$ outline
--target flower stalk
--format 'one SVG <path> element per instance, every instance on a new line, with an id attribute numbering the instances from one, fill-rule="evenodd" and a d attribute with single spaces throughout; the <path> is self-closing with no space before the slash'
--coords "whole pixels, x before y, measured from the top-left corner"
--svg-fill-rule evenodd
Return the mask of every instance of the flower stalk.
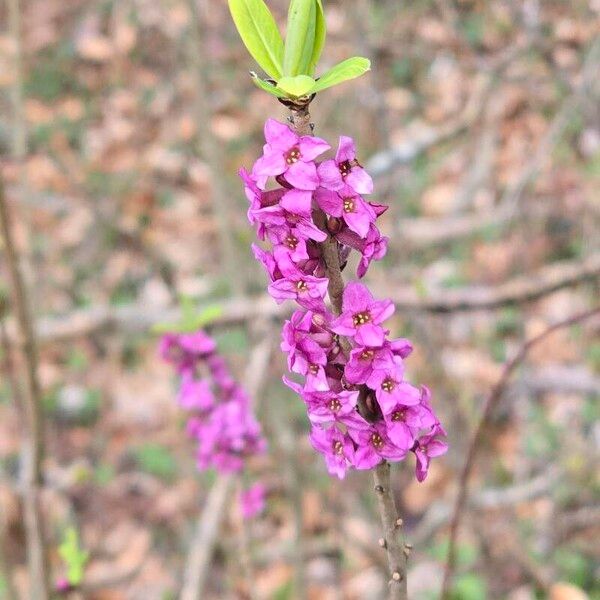
<path id="1" fill-rule="evenodd" d="M 389 208 L 366 199 L 374 190 L 373 180 L 358 161 L 354 140 L 342 135 L 334 158 L 318 159 L 331 148 L 327 141 L 313 135 L 309 107 L 317 92 L 353 77 L 337 78 L 328 73 L 313 81 L 314 66 L 309 61 L 310 54 L 320 55 L 325 32 L 313 33 L 324 24 L 321 0 L 292 0 L 285 45 L 262 0 L 229 0 L 240 35 L 252 55 L 272 79 L 264 83 L 255 76 L 254 83 L 275 96 L 290 110 L 289 125 L 268 118 L 264 128 L 266 145 L 251 171 L 240 170 L 249 204 L 248 219 L 256 228 L 258 239 L 271 245 L 267 249 L 253 244 L 253 253 L 269 275 L 269 293 L 278 304 L 292 299 L 299 307 L 283 327 L 281 349 L 288 354 L 288 371 L 302 377 L 302 382 L 284 377 L 284 383 L 299 395 L 305 404 L 311 425 L 310 442 L 323 456 L 330 474 L 342 479 L 349 469 L 372 470 L 384 534 L 380 544 L 387 550 L 390 573 L 390 600 L 407 599 L 406 564 L 410 549 L 404 542 L 390 479 L 390 461 L 402 461 L 412 453 L 416 458 L 416 480 L 423 481 L 427 475 L 430 459 L 446 452 L 445 432 L 432 407 L 428 388 L 412 386 L 405 378 L 404 361 L 413 349 L 407 339 L 390 339 L 385 323 L 396 311 L 391 299 L 375 299 L 367 287 L 358 282 L 345 283 L 342 273 L 353 250 L 361 256 L 355 274 L 362 279 L 372 262 L 384 258 L 388 241 L 375 222 Z M 263 12 L 263 28 L 256 20 L 249 29 L 239 15 L 252 4 Z"/>
<path id="2" fill-rule="evenodd" d="M 390 574 L 389 587 L 389 600 L 407 600 L 407 564 L 408 552 L 405 552 L 403 529 L 403 520 L 399 518 L 392 491 L 390 474 L 391 468 L 389 462 L 383 460 L 373 471 L 374 490 L 376 494 L 384 537 L 382 547 L 386 550 Z M 328 292 L 333 310 L 337 315 L 341 314 L 343 303 L 343 293 L 345 285 L 340 264 L 338 244 L 331 236 L 321 244 L 323 260 L 326 266 L 326 273 L 329 281 Z M 298 110 L 290 109 L 290 121 L 295 132 L 299 135 L 311 135 L 313 128 L 310 115 L 308 105 Z M 318 224 L 325 224 L 326 215 L 320 210 L 316 220 Z M 340 337 L 340 343 L 345 351 L 351 346 L 345 337 Z M 364 403 L 358 410 L 364 413 L 368 411 Z M 362 401 L 359 395 L 359 406 Z"/>

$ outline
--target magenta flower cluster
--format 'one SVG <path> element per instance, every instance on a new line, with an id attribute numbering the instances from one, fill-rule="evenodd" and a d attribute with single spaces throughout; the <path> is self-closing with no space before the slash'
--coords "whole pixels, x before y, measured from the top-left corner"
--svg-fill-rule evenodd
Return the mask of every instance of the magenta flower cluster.
<path id="1" fill-rule="evenodd" d="M 180 379 L 178 403 L 189 415 L 187 426 L 188 434 L 197 441 L 197 464 L 200 471 L 212 468 L 221 473 L 240 473 L 244 468 L 248 457 L 263 453 L 266 449 L 266 442 L 262 434 L 260 425 L 254 416 L 248 395 L 232 376 L 225 360 L 217 351 L 216 342 L 204 332 L 200 330 L 193 333 L 170 333 L 163 336 L 160 345 L 161 357 L 174 366 Z M 261 484 L 257 484 L 241 495 L 242 513 L 248 517 L 260 512 L 264 506 L 265 489 Z"/>
<path id="2" fill-rule="evenodd" d="M 376 300 L 365 286 L 356 282 L 348 283 L 344 289 L 342 313 L 337 317 L 326 304 L 329 282 L 322 254 L 323 242 L 333 238 L 343 267 L 352 249 L 360 254 L 356 276 L 363 277 L 372 261 L 384 258 L 388 241 L 379 231 L 375 221 L 388 207 L 365 200 L 364 196 L 373 193 L 373 181 L 357 160 L 354 141 L 348 137 L 341 137 L 335 158 L 321 161 L 315 160 L 331 147 L 325 140 L 311 136 L 298 136 L 288 125 L 269 119 L 265 126 L 266 143 L 262 157 L 257 160 L 251 172 L 240 171 L 249 202 L 248 219 L 256 227 L 259 240 L 271 242 L 271 251 L 253 245 L 254 255 L 263 265 L 270 279 L 269 292 L 277 303 L 293 299 L 300 307 L 284 325 L 281 348 L 287 353 L 289 370 L 304 377 L 302 385 L 284 377 L 285 383 L 300 395 L 306 406 L 312 428 L 310 438 L 315 449 L 324 455 L 329 473 L 343 479 L 349 468 L 370 469 L 384 460 L 401 461 L 411 452 L 416 455 L 416 476 L 420 482 L 426 477 L 430 459 L 446 452 L 445 432 L 431 406 L 429 389 L 416 387 L 405 381 L 403 361 L 413 351 L 410 342 L 404 339 L 390 339 L 384 322 L 395 312 L 392 300 Z M 280 186 L 267 189 L 269 180 L 275 180 Z"/>

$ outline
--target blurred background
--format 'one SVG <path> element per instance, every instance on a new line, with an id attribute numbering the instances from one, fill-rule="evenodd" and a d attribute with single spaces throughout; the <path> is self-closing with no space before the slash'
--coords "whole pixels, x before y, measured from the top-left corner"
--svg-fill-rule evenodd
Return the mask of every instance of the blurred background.
<path id="1" fill-rule="evenodd" d="M 177 320 L 180 296 L 213 311 L 212 332 L 240 378 L 257 351 L 269 353 L 255 385 L 259 416 L 269 440 L 270 453 L 253 461 L 250 471 L 270 488 L 267 510 L 249 525 L 249 554 L 254 584 L 248 587 L 238 554 L 240 532 L 231 491 L 220 500 L 223 517 L 203 598 L 376 599 L 385 597 L 387 568 L 369 474 L 352 472 L 342 483 L 331 479 L 308 441 L 305 409 L 280 381 L 286 366 L 278 348 L 280 324 L 289 307 L 276 308 L 265 296 L 266 279 L 249 251 L 255 234 L 245 220 L 246 200 L 235 172 L 259 156 L 265 118 L 286 118 L 284 107 L 253 86 L 247 72 L 255 67 L 239 40 L 225 2 L 200 2 L 193 17 L 191 0 L 5 0 L 0 9 L 0 152 L 5 193 L 30 295 L 39 347 L 46 448 L 43 497 L 55 574 L 63 572 L 56 548 L 73 525 L 91 556 L 80 598 L 160 600 L 178 597 L 185 560 L 216 478 L 196 472 L 192 442 L 186 436 L 170 369 L 158 359 L 153 324 Z M 391 240 L 387 258 L 372 268 L 367 279 L 377 295 L 389 294 L 399 304 L 391 333 L 412 338 L 417 349 L 407 363 L 410 380 L 428 385 L 450 438 L 450 453 L 434 462 L 427 482 L 417 484 L 409 461 L 392 471 L 396 496 L 412 549 L 409 576 L 410 599 L 438 598 L 448 543 L 448 523 L 470 434 L 504 365 L 525 341 L 560 320 L 598 305 L 600 258 L 600 1 L 326 0 L 328 35 L 323 67 L 355 54 L 372 58 L 371 74 L 319 95 L 311 107 L 317 133 L 334 143 L 341 133 L 358 138 L 361 161 L 376 178 L 376 201 L 391 205 L 381 225 Z M 529 352 L 492 414 L 475 466 L 469 501 L 459 533 L 454 599 L 600 599 L 600 490 L 599 465 L 600 322 L 597 318 L 557 330 Z M 3 557 L 0 597 L 26 589 L 23 511 L 18 489 L 23 424 L 17 402 L 23 359 L 17 348 L 13 307 L 3 301 L 0 397 L 0 510 Z M 0 246 L 0 295 L 10 297 L 5 249 Z M 288 2 L 273 0 L 268 3 L 283 24 Z"/>

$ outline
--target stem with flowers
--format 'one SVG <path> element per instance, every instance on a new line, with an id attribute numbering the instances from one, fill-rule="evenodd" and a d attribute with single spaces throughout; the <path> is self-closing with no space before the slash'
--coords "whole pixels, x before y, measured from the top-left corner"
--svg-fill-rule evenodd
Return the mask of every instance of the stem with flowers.
<path id="1" fill-rule="evenodd" d="M 254 83 L 275 97 L 290 110 L 289 125 L 272 119 L 266 120 L 264 152 L 250 171 L 240 170 L 249 204 L 248 219 L 256 228 L 259 240 L 271 245 L 267 249 L 253 244 L 253 252 L 270 277 L 269 292 L 277 303 L 293 299 L 299 307 L 283 327 L 281 349 L 288 354 L 288 370 L 301 377 L 301 381 L 284 378 L 284 382 L 303 399 L 311 426 L 310 440 L 314 448 L 323 455 L 330 474 L 342 479 L 349 469 L 372 470 L 383 530 L 380 543 L 387 551 L 390 574 L 389 599 L 400 600 L 408 598 L 406 565 L 409 549 L 402 536 L 402 522 L 397 513 L 390 478 L 390 461 L 402 461 L 412 452 L 416 458 L 416 477 L 420 482 L 426 477 L 430 459 L 446 452 L 445 432 L 431 406 L 429 389 L 412 386 L 404 377 L 404 360 L 413 350 L 407 339 L 391 339 L 384 323 L 396 310 L 391 299 L 376 300 L 365 285 L 354 281 L 346 284 L 342 274 L 353 250 L 360 254 L 356 275 L 362 279 L 372 262 L 384 257 L 388 242 L 375 223 L 388 207 L 364 199 L 373 192 L 373 181 L 358 161 L 354 140 L 342 135 L 334 158 L 317 160 L 331 148 L 328 142 L 313 135 L 309 107 L 317 92 L 363 74 L 369 67 L 368 60 L 358 57 L 347 59 L 316 80 L 313 75 L 325 41 L 325 22 L 321 0 L 291 0 L 285 44 L 269 11 L 262 0 L 229 0 L 232 15 L 245 45 L 270 78 L 264 81 L 253 74 Z"/>

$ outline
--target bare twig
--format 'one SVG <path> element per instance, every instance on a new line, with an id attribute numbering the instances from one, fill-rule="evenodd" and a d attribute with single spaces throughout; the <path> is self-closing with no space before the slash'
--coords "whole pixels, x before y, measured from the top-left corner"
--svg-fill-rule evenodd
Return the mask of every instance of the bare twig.
<path id="1" fill-rule="evenodd" d="M 13 49 L 13 82 L 11 88 L 11 92 L 13 108 L 13 125 L 12 154 L 14 159 L 18 161 L 22 161 L 26 154 L 27 148 L 27 133 L 24 109 L 22 62 L 21 25 L 21 13 L 20 0 L 8 0 L 8 13 L 9 29 L 11 34 Z"/>
<path id="2" fill-rule="evenodd" d="M 398 516 L 390 483 L 390 466 L 387 461 L 383 461 L 373 470 L 374 484 L 377 495 L 380 514 L 384 532 L 385 548 L 387 553 L 390 570 L 390 581 L 389 596 L 390 600 L 406 600 L 407 596 L 406 558 L 401 535 L 402 520 Z M 340 264 L 338 243 L 331 235 L 320 245 L 328 283 L 328 292 L 334 314 L 342 314 L 343 294 L 345 285 Z M 312 131 L 308 104 L 302 107 L 295 107 L 291 108 L 290 120 L 295 131 L 299 135 L 310 135 Z M 316 223 L 323 228 L 324 214 L 317 210 Z M 344 349 L 349 349 L 349 341 L 340 335 L 340 344 Z M 359 404 L 365 400 L 359 399 Z"/>
<path id="3" fill-rule="evenodd" d="M 511 305 L 517 305 L 537 300 L 558 290 L 574 286 L 587 280 L 600 278 L 600 254 L 596 253 L 583 260 L 558 262 L 526 275 L 516 277 L 498 286 L 472 286 L 459 290 L 447 290 L 423 297 L 410 288 L 391 289 L 384 291 L 395 303 L 399 310 L 432 313 L 446 313 L 462 311 L 499 309 Z M 180 318 L 179 308 L 161 308 L 151 309 L 140 304 L 122 306 L 99 306 L 76 310 L 59 317 L 43 317 L 36 321 L 36 338 L 40 344 L 55 343 L 93 334 L 101 330 L 137 333 L 146 331 L 157 322 L 176 321 Z M 260 318 L 275 318 L 285 316 L 290 308 L 284 305 L 275 305 L 267 295 L 250 298 L 236 298 L 220 302 L 221 314 L 211 323 L 211 327 L 224 327 Z M 11 344 L 18 343 L 14 324 L 6 323 Z"/>
<path id="4" fill-rule="evenodd" d="M 5 329 L 4 324 L 4 314 L 6 308 L 0 296 L 0 350 L 2 361 L 0 373 L 7 378 L 9 389 L 15 401 L 15 407 L 20 405 L 18 384 L 16 380 L 14 367 L 12 362 L 11 351 Z M 6 522 L 4 516 L 0 514 L 0 573 L 5 581 L 7 598 L 9 600 L 18 600 L 18 596 L 15 589 L 11 571 L 11 565 L 6 552 L 7 535 L 6 526 Z M 4 479 L 4 469 L 0 467 L 0 482 Z"/>
<path id="5" fill-rule="evenodd" d="M 478 214 L 460 215 L 445 219 L 419 218 L 402 221 L 399 225 L 403 240 L 413 248 L 446 243 L 455 239 L 471 235 L 488 227 L 504 226 L 512 222 L 518 213 L 517 209 L 524 193 L 538 176 L 545 162 L 562 136 L 574 113 L 587 95 L 592 81 L 597 72 L 600 58 L 600 36 L 589 48 L 581 70 L 581 76 L 571 95 L 566 99 L 554 116 L 546 132 L 540 141 L 530 161 L 526 164 L 518 177 L 504 192 L 497 207 Z M 439 134 L 434 137 L 434 144 L 439 142 L 435 139 Z M 456 133 L 451 127 L 451 133 Z"/>
<path id="6" fill-rule="evenodd" d="M 382 176 L 398 166 L 411 163 L 417 157 L 431 148 L 459 136 L 464 132 L 480 118 L 494 88 L 495 83 L 502 73 L 516 58 L 529 49 L 529 43 L 525 46 L 517 46 L 510 48 L 497 59 L 495 63 L 487 68 L 486 73 L 481 75 L 476 82 L 475 88 L 462 113 L 437 128 L 423 129 L 421 133 L 392 148 L 374 155 L 368 160 L 366 168 L 375 177 Z"/>
<path id="7" fill-rule="evenodd" d="M 401 290 L 395 295 L 391 294 L 397 307 L 402 310 L 414 310 L 433 313 L 447 313 L 476 310 L 488 310 L 532 302 L 561 289 L 574 286 L 584 281 L 600 278 L 600 252 L 578 261 L 562 261 L 543 267 L 536 272 L 521 275 L 495 287 L 486 287 L 471 286 L 461 290 L 448 290 L 423 298 L 416 293 L 409 290 Z"/>
<path id="8" fill-rule="evenodd" d="M 470 510 L 491 510 L 517 505 L 524 502 L 533 500 L 549 493 L 560 477 L 561 471 L 557 468 L 551 468 L 539 476 L 524 483 L 502 488 L 484 489 L 468 500 L 467 504 Z M 452 515 L 452 507 L 446 502 L 440 501 L 434 503 L 429 509 L 411 535 L 411 541 L 416 545 L 423 545 L 442 527 L 449 521 Z"/>
<path id="9" fill-rule="evenodd" d="M 4 193 L 3 182 L 0 175 L 0 228 L 4 242 L 4 253 L 6 258 L 11 285 L 13 300 L 12 304 L 16 315 L 25 367 L 23 405 L 22 409 L 26 419 L 22 472 L 30 592 L 33 598 L 44 600 L 48 599 L 49 570 L 44 541 L 44 518 L 40 503 L 42 480 L 42 463 L 44 452 L 43 419 L 41 411 L 41 394 L 38 376 L 38 360 L 37 347 L 27 294 L 12 233 L 8 207 Z"/>
<path id="10" fill-rule="evenodd" d="M 235 487 L 235 477 L 231 475 L 226 475 L 218 478 L 211 490 L 202 513 L 199 518 L 186 562 L 180 600 L 200 600 L 203 596 L 203 591 L 208 577 L 211 560 L 227 501 L 231 496 Z M 254 350 L 248 364 L 244 379 L 245 388 L 251 398 L 254 398 L 254 407 L 258 404 L 261 389 L 268 371 L 269 360 L 272 352 L 272 339 L 267 331 L 264 339 Z"/>
<path id="11" fill-rule="evenodd" d="M 390 466 L 387 461 L 383 461 L 374 469 L 374 481 L 384 536 L 383 541 L 387 553 L 390 577 L 389 585 L 390 589 L 389 600 L 407 600 L 407 547 L 404 542 L 403 529 L 403 522 L 398 516 L 390 481 Z"/>
<path id="12" fill-rule="evenodd" d="M 554 324 L 538 335 L 526 342 L 520 349 L 512 360 L 507 363 L 500 378 L 485 402 L 482 413 L 467 450 L 465 461 L 459 482 L 459 487 L 450 527 L 448 555 L 441 595 L 442 600 L 449 598 L 451 581 L 454 570 L 455 560 L 456 540 L 462 514 L 468 499 L 468 484 L 478 451 L 481 445 L 487 425 L 495 408 L 503 396 L 513 373 L 522 363 L 531 349 L 557 330 L 579 323 L 589 318 L 600 314 L 600 306 Z"/>
<path id="13" fill-rule="evenodd" d="M 181 600 L 201 600 L 204 589 L 214 548 L 227 500 L 233 492 L 235 479 L 232 475 L 226 475 L 218 478 L 211 489 L 202 513 L 198 521 L 196 530 L 187 559 L 183 579 L 182 591 L 180 596 Z"/>
<path id="14" fill-rule="evenodd" d="M 255 576 L 252 551 L 252 522 L 244 517 L 243 513 L 240 506 L 237 511 L 238 515 L 238 527 L 239 549 L 231 554 L 236 569 L 241 564 L 245 582 L 245 592 L 247 600 L 256 600 L 255 580 Z M 240 497 L 244 490 L 244 484 L 243 477 L 238 477 L 238 497 Z"/>

